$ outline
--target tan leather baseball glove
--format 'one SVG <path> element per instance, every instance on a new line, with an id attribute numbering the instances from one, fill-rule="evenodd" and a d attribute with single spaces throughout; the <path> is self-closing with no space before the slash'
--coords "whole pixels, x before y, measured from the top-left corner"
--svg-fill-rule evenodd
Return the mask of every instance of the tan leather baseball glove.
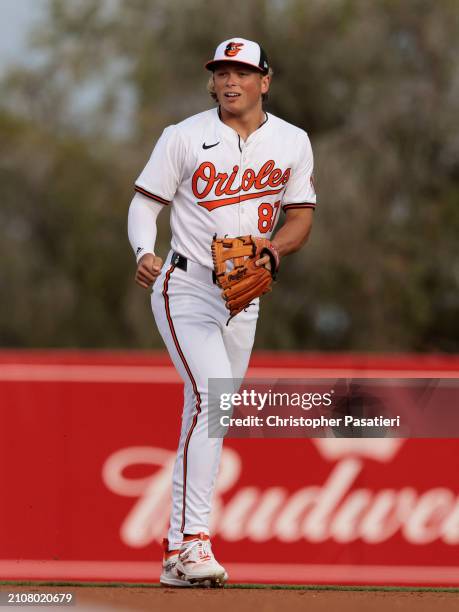
<path id="1" fill-rule="evenodd" d="M 230 319 L 246 308 L 257 298 L 270 291 L 279 266 L 279 255 L 276 249 L 269 240 L 255 237 L 250 235 L 233 238 L 218 238 L 214 235 L 211 248 L 217 285 L 222 289 L 222 295 L 230 314 Z M 263 266 L 256 266 L 255 262 L 266 254 L 270 257 L 271 271 Z M 234 267 L 230 266 L 228 262 L 232 262 Z"/>

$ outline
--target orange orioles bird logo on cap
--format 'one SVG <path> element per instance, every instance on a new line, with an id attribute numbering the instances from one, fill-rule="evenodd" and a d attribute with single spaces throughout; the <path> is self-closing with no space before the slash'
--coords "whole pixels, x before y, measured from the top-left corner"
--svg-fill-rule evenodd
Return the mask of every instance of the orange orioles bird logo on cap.
<path id="1" fill-rule="evenodd" d="M 237 55 L 242 48 L 244 44 L 245 43 L 240 43 L 230 42 L 226 47 L 224 54 L 229 57 L 233 57 Z"/>

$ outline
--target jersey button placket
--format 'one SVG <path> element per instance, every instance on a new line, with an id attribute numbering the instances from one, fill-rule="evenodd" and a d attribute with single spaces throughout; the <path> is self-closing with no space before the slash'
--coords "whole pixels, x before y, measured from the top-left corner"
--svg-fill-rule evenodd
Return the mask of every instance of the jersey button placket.
<path id="1" fill-rule="evenodd" d="M 240 187 L 239 196 L 239 203 L 238 207 L 239 211 L 239 235 L 242 235 L 244 233 L 242 229 L 242 220 L 241 218 L 244 213 L 244 204 L 241 200 L 242 186 L 242 178 L 245 170 L 246 150 L 246 145 L 238 135 L 238 142 L 240 153 L 239 176 L 238 178 Z"/>

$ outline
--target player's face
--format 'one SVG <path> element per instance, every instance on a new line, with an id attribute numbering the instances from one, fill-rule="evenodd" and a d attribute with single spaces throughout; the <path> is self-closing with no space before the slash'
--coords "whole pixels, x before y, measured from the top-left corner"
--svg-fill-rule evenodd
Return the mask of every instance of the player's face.
<path id="1" fill-rule="evenodd" d="M 260 106 L 262 94 L 267 92 L 269 88 L 270 77 L 262 75 L 260 72 L 245 65 L 231 62 L 221 64 L 214 70 L 214 86 L 217 97 L 221 107 L 231 114 L 242 115 Z"/>

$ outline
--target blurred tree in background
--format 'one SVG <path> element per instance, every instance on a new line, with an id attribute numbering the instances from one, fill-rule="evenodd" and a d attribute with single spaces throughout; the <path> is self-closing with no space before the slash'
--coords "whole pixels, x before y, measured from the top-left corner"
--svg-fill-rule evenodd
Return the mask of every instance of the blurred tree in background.
<path id="1" fill-rule="evenodd" d="M 45 18 L 33 37 L 29 62 L 11 69 L 0 84 L 1 301 L 0 308 L 0 343 L 7 347 L 162 347 L 151 315 L 148 296 L 133 284 L 135 262 L 127 240 L 126 221 L 133 185 L 163 127 L 214 105 L 204 90 L 208 76 L 203 65 L 220 41 L 236 35 L 259 40 L 268 51 L 275 73 L 267 109 L 307 130 L 314 148 L 319 202 L 309 246 L 284 261 L 277 289 L 264 299 L 256 343 L 257 348 L 352 350 L 459 351 L 459 133 L 456 116 L 459 103 L 459 4 L 454 0 L 328 0 L 233 0 L 229 9 L 227 1 L 181 0 L 50 0 Z M 169 245 L 168 211 L 160 215 L 159 252 L 165 256 Z"/>

